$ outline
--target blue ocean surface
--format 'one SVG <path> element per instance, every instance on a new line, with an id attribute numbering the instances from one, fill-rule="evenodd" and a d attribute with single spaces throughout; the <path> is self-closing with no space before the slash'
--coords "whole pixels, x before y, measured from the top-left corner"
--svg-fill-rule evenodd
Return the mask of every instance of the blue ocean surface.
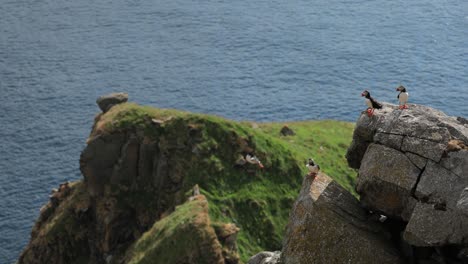
<path id="1" fill-rule="evenodd" d="M 366 105 L 359 94 L 368 88 L 376 99 L 396 103 L 396 87 L 402 83 L 409 89 L 411 103 L 423 104 L 438 108 L 451 115 L 468 117 L 468 0 L 361 1 L 357 0 L 291 0 L 287 1 L 269 0 L 246 1 L 210 0 L 134 1 L 112 0 L 49 1 L 3 0 L 0 6 L 0 198 L 0 263 L 13 263 L 29 240 L 30 231 L 42 205 L 47 202 L 49 191 L 63 181 L 80 179 L 79 156 L 98 110 L 95 101 L 98 96 L 115 91 L 129 92 L 131 101 L 152 106 L 215 114 L 237 120 L 270 121 L 329 119 L 355 121 Z"/>

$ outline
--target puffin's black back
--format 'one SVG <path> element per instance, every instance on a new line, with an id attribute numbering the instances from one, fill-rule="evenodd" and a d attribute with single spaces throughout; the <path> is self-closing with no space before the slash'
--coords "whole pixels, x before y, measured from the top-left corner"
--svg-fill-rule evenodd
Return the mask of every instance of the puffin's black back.
<path id="1" fill-rule="evenodd" d="M 377 101 L 371 97 L 369 97 L 370 102 L 371 101 L 373 108 L 377 109 L 381 109 L 383 107 L 382 104 Z"/>
<path id="2" fill-rule="evenodd" d="M 397 99 L 399 99 L 401 93 L 402 93 L 406 92 L 406 88 L 404 86 L 401 86 L 397 88 L 403 88 L 399 93 L 397 96 Z"/>

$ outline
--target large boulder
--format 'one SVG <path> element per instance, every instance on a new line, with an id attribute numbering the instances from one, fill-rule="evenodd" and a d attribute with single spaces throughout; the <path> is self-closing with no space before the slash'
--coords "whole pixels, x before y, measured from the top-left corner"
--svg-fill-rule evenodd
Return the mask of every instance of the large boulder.
<path id="1" fill-rule="evenodd" d="M 112 106 L 123 103 L 128 101 L 128 93 L 124 93 L 120 92 L 122 93 L 113 93 L 99 97 L 96 101 L 99 107 L 104 113 L 108 111 Z"/>
<path id="2" fill-rule="evenodd" d="M 309 176 L 305 177 L 299 196 L 294 205 L 291 213 L 283 245 L 280 263 L 289 264 L 322 263 L 401 263 L 398 251 L 394 248 L 380 223 L 376 221 L 369 219 L 366 211 L 362 209 L 357 199 L 325 174 L 320 174 L 314 179 Z"/>
<path id="3" fill-rule="evenodd" d="M 457 245 L 460 249 L 468 245 L 467 193 L 465 189 L 468 185 L 468 125 L 462 118 L 450 117 L 435 109 L 419 105 L 411 105 L 409 109 L 399 110 L 397 106 L 385 104 L 383 110 L 377 110 L 374 116 L 369 117 L 363 112 L 358 120 L 351 145 L 346 156 L 350 166 L 359 170 L 356 189 L 364 206 L 371 210 L 383 213 L 406 224 L 403 238 L 411 245 L 421 247 L 440 247 Z"/>
<path id="4" fill-rule="evenodd" d="M 374 112 L 376 113 L 370 118 L 364 111 L 360 116 L 356 124 L 352 143 L 346 155 L 349 164 L 352 168 L 359 169 L 363 158 L 368 146 L 372 143 L 377 143 L 391 147 L 406 153 L 410 153 L 418 155 L 425 159 L 430 159 L 436 162 L 439 162 L 448 144 L 451 139 L 458 139 L 466 143 L 468 140 L 467 124 L 460 122 L 461 118 L 450 117 L 438 110 L 428 107 L 420 105 L 411 105 L 410 109 L 399 110 L 397 106 L 385 103 L 383 108 Z"/>

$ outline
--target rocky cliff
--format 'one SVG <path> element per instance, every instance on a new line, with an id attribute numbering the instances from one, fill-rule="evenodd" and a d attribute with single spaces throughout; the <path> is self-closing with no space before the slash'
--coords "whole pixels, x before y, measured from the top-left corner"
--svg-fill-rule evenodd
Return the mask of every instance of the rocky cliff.
<path id="1" fill-rule="evenodd" d="M 464 248 L 468 245 L 468 222 L 464 190 L 468 185 L 468 122 L 463 118 L 450 117 L 439 111 L 426 106 L 414 105 L 410 109 L 401 111 L 392 105 L 387 105 L 372 118 L 362 115 L 357 123 L 353 138 L 353 142 L 348 151 L 347 156 L 350 166 L 359 169 L 359 174 L 356 189 L 360 195 L 362 204 L 370 210 L 377 211 L 390 217 L 401 223 L 401 239 L 415 248 L 415 254 L 423 249 L 427 252 L 434 250 L 434 258 L 444 259 L 451 261 L 466 257 Z"/>
<path id="2" fill-rule="evenodd" d="M 83 177 L 82 181 L 63 184 L 51 194 L 50 202 L 43 207 L 31 234 L 31 240 L 19 258 L 20 263 L 237 263 L 263 248 L 279 250 L 289 211 L 300 187 L 301 177 L 304 171 L 302 160 L 310 153 L 296 150 L 294 141 L 299 138 L 308 142 L 310 130 L 298 129 L 298 136 L 289 136 L 287 143 L 276 128 L 269 135 L 268 129 L 247 123 L 229 121 L 219 117 L 146 107 L 127 102 L 127 94 L 119 94 L 99 98 L 98 103 L 103 112 L 97 115 L 91 132 L 80 158 L 80 167 Z M 350 132 L 349 137 L 321 146 L 324 156 L 333 155 L 350 141 Z M 249 153 L 255 155 L 263 162 L 264 168 L 245 162 L 244 156 Z M 345 123 L 339 131 L 351 131 L 351 126 Z M 314 144 L 323 143 L 316 135 Z"/>
<path id="3" fill-rule="evenodd" d="M 376 111 L 374 116 L 369 117 L 364 111 L 357 121 L 352 142 L 346 155 L 349 165 L 358 170 L 356 190 L 360 197 L 360 202 L 335 182 L 322 173 L 315 177 L 306 176 L 300 193 L 293 207 L 290 217 L 281 252 L 263 252 L 251 258 L 248 264 L 353 263 L 422 263 L 427 264 L 468 263 L 468 187 L 468 121 L 463 118 L 450 117 L 439 111 L 425 106 L 411 105 L 410 109 L 399 110 L 397 106 L 385 104 L 383 109 Z"/>

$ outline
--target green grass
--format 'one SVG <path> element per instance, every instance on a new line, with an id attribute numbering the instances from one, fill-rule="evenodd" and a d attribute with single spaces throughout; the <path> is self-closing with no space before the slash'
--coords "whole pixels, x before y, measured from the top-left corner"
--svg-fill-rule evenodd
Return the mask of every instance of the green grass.
<path id="1" fill-rule="evenodd" d="M 335 121 L 308 121 L 287 123 L 297 134 L 287 137 L 280 136 L 279 132 L 284 123 L 264 123 L 255 128 L 248 122 L 236 122 L 212 115 L 196 114 L 174 110 L 158 109 L 126 103 L 114 107 L 100 119 L 93 134 L 132 130 L 143 131 L 145 136 L 157 140 L 161 149 L 170 151 L 170 162 L 176 172 L 184 175 L 184 193 L 197 183 L 210 203 L 210 217 L 216 222 L 232 222 L 241 228 L 238 238 L 239 253 L 242 261 L 246 262 L 249 257 L 263 250 L 280 250 L 283 235 L 290 211 L 300 189 L 303 177 L 306 173 L 305 162 L 310 157 L 320 164 L 322 170 L 354 194 L 353 184 L 355 172 L 348 168 L 344 155 L 352 137 L 353 124 Z M 240 169 L 233 166 L 238 158 L 247 149 L 255 153 L 266 166 L 262 171 L 252 164 Z M 148 199 L 132 198 L 125 198 L 132 203 L 150 207 Z M 151 118 L 166 120 L 171 119 L 158 128 L 151 124 Z M 191 151 L 178 150 L 177 146 L 183 146 L 190 142 L 196 147 Z M 192 136 L 186 127 L 190 127 L 195 131 Z"/>
<path id="2" fill-rule="evenodd" d="M 209 244 L 216 237 L 214 229 L 211 227 L 207 212 L 206 202 L 202 200 L 195 200 L 178 206 L 174 212 L 168 216 L 155 223 L 152 228 L 141 237 L 128 251 L 125 262 L 131 264 L 151 264 L 182 263 L 182 261 L 189 259 L 201 264 L 212 264 L 213 255 L 217 250 L 220 255 L 222 246 Z"/>
<path id="3" fill-rule="evenodd" d="M 308 121 L 281 123 L 263 123 L 259 125 L 259 129 L 271 136 L 285 141 L 289 148 L 296 154 L 296 158 L 305 162 L 310 156 L 321 166 L 321 170 L 331 177 L 356 196 L 354 188 L 354 183 L 356 175 L 356 171 L 348 167 L 345 155 L 347 149 L 351 141 L 354 128 L 354 123 L 331 120 L 323 120 L 319 121 Z M 286 124 L 295 132 L 296 136 L 281 136 L 279 132 L 283 125 Z"/>

